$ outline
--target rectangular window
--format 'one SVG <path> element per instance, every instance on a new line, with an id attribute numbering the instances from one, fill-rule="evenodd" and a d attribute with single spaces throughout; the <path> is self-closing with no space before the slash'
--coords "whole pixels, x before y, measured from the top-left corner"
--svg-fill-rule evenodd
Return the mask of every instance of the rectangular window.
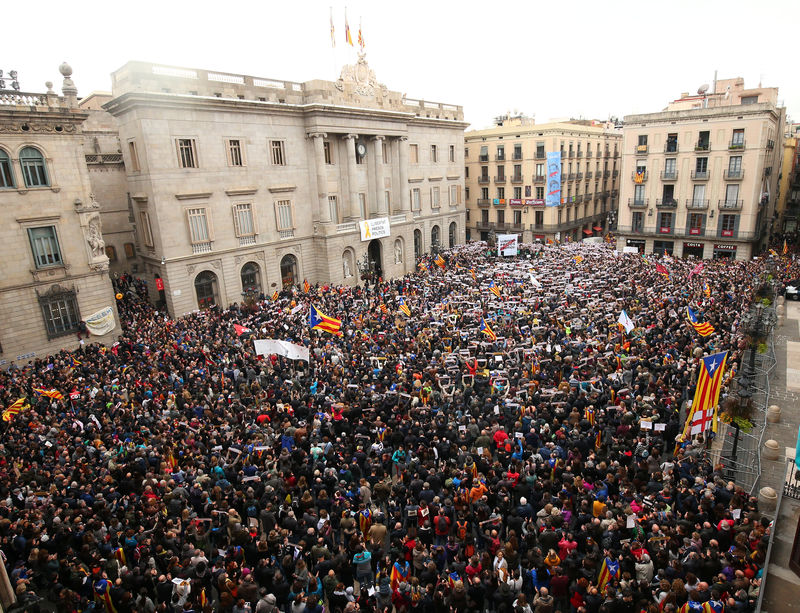
<path id="1" fill-rule="evenodd" d="M 368 217 L 367 213 L 366 196 L 364 193 L 358 193 L 358 197 L 360 216 L 363 219 L 367 219 Z"/>
<path id="2" fill-rule="evenodd" d="M 724 214 L 721 216 L 720 227 L 722 236 L 727 236 L 732 237 L 735 229 L 736 223 L 737 215 L 729 214 Z"/>
<path id="3" fill-rule="evenodd" d="M 514 210 L 513 213 L 513 224 L 516 226 L 521 226 L 522 224 L 522 211 L 518 210 Z"/>
<path id="4" fill-rule="evenodd" d="M 726 205 L 730 206 L 734 206 L 737 204 L 739 191 L 739 184 L 730 184 L 726 186 L 726 192 L 725 201 Z"/>
<path id="5" fill-rule="evenodd" d="M 488 146 L 484 145 L 482 145 L 480 149 L 479 160 L 479 162 L 487 162 L 489 161 L 488 150 Z"/>
<path id="6" fill-rule="evenodd" d="M 106 245 L 105 249 L 105 253 L 108 258 L 110 262 L 116 262 L 117 260 L 116 248 L 111 245 Z"/>
<path id="7" fill-rule="evenodd" d="M 728 170 L 729 174 L 737 176 L 741 173 L 742 167 L 742 156 L 731 156 L 729 159 L 729 163 Z"/>
<path id="8" fill-rule="evenodd" d="M 693 204 L 696 206 L 703 206 L 705 199 L 705 184 L 697 184 L 693 186 Z"/>
<path id="9" fill-rule="evenodd" d="M 702 177 L 706 177 L 708 170 L 708 158 L 704 157 L 696 158 L 696 174 Z"/>
<path id="10" fill-rule="evenodd" d="M 545 142 L 536 142 L 536 159 L 543 159 L 546 157 L 545 146 Z M 563 142 L 561 148 L 563 152 Z"/>
<path id="11" fill-rule="evenodd" d="M 644 213 L 640 211 L 635 211 L 632 215 L 632 227 L 633 231 L 641 232 L 643 228 Z"/>
<path id="12" fill-rule="evenodd" d="M 412 191 L 412 211 L 420 211 L 421 207 L 420 189 L 415 187 Z"/>
<path id="13" fill-rule="evenodd" d="M 47 227 L 29 228 L 28 233 L 36 268 L 43 268 L 55 266 L 61 266 L 63 263 L 55 227 L 53 226 L 45 226 Z"/>
<path id="14" fill-rule="evenodd" d="M 244 162 L 241 141 L 238 139 L 230 139 L 227 141 L 228 163 L 231 166 L 240 167 L 244 166 Z"/>
<path id="15" fill-rule="evenodd" d="M 537 163 L 535 166 L 535 176 L 543 178 L 545 175 L 544 166 L 545 165 L 541 163 Z"/>
<path id="16" fill-rule="evenodd" d="M 195 139 L 177 139 L 178 157 L 180 168 L 198 168 L 197 160 Z"/>
<path id="17" fill-rule="evenodd" d="M 464 149 L 464 158 L 467 159 L 469 158 L 469 149 L 470 148 L 466 147 Z"/>
<path id="18" fill-rule="evenodd" d="M 187 218 L 189 226 L 190 237 L 190 241 L 193 245 L 200 244 L 206 244 L 210 242 L 209 228 L 205 208 L 193 208 L 187 210 Z"/>
<path id="19" fill-rule="evenodd" d="M 710 131 L 700 131 L 698 137 L 698 141 L 696 149 L 704 151 L 708 150 L 710 146 Z"/>
<path id="20" fill-rule="evenodd" d="M 534 222 L 537 227 L 541 227 L 543 225 L 544 219 L 544 212 L 540 210 L 536 210 L 538 211 L 535 211 Z"/>
<path id="21" fill-rule="evenodd" d="M 458 198 L 460 185 L 451 185 L 449 188 L 449 202 L 450 206 L 454 206 L 460 203 Z"/>
<path id="22" fill-rule="evenodd" d="M 520 164 L 516 164 L 518 165 L 514 165 L 513 172 L 513 180 L 520 181 L 522 177 L 522 165 Z"/>
<path id="23" fill-rule="evenodd" d="M 329 195 L 328 199 L 330 218 L 333 223 L 339 223 L 338 200 L 336 195 Z"/>
<path id="24" fill-rule="evenodd" d="M 485 224 L 489 222 L 489 211 L 485 209 L 481 211 L 481 222 Z"/>
<path id="25" fill-rule="evenodd" d="M 503 200 L 501 199 L 505 199 L 505 188 L 503 187 L 498 187 L 497 190 L 497 198 Z"/>
<path id="26" fill-rule="evenodd" d="M 246 237 L 255 236 L 256 233 L 255 222 L 251 203 L 241 203 L 233 205 L 233 213 L 235 237 Z"/>
<path id="27" fill-rule="evenodd" d="M 431 188 L 431 206 L 434 210 L 440 208 L 440 188 L 437 186 Z"/>
<path id="28" fill-rule="evenodd" d="M 142 239 L 146 247 L 153 247 L 154 245 L 152 231 L 150 222 L 149 215 L 146 211 L 140 211 L 140 222 L 142 233 Z"/>
<path id="29" fill-rule="evenodd" d="M 437 145 L 431 145 L 430 148 L 430 160 L 433 164 L 434 163 L 438 162 L 438 149 Z"/>
<path id="30" fill-rule="evenodd" d="M 522 197 L 522 187 L 518 186 L 513 187 L 514 199 L 521 199 Z"/>
<path id="31" fill-rule="evenodd" d="M 515 145 L 514 143 L 514 148 L 513 159 L 516 160 L 522 160 L 522 144 L 520 143 L 516 143 Z"/>
<path id="32" fill-rule="evenodd" d="M 134 259 L 136 256 L 136 251 L 134 243 L 124 243 L 124 247 L 126 259 Z"/>
<path id="33" fill-rule="evenodd" d="M 504 213 L 506 212 L 502 209 L 498 209 L 500 210 L 497 210 L 497 223 L 500 224 L 504 224 L 505 222 Z"/>
<path id="34" fill-rule="evenodd" d="M 544 198 L 544 187 L 536 187 L 535 189 L 536 199 L 541 200 L 545 199 Z"/>
<path id="35" fill-rule="evenodd" d="M 54 338 L 68 334 L 78 329 L 80 317 L 75 290 L 62 290 L 54 293 L 49 292 L 39 297 L 39 301 L 47 333 L 48 339 Z"/>
<path id="36" fill-rule="evenodd" d="M 276 219 L 277 229 L 281 238 L 290 238 L 294 236 L 293 206 L 291 200 L 280 200 L 275 202 Z"/>
<path id="37" fill-rule="evenodd" d="M 733 131 L 731 143 L 731 148 L 743 148 L 745 140 L 744 139 L 744 129 L 734 129 Z"/>
<path id="38" fill-rule="evenodd" d="M 489 189 L 485 187 L 481 189 L 481 199 L 485 200 L 489 199 Z"/>
<path id="39" fill-rule="evenodd" d="M 634 185 L 634 204 L 645 204 L 645 186 L 640 184 Z"/>
<path id="40" fill-rule="evenodd" d="M 134 172 L 140 172 L 140 165 L 136 148 L 136 145 L 134 141 L 129 141 L 128 144 L 132 170 Z"/>
<path id="41" fill-rule="evenodd" d="M 271 158 L 272 164 L 282 166 L 286 165 L 285 151 L 284 146 L 284 142 L 280 140 L 271 140 L 270 142 Z"/>
<path id="42" fill-rule="evenodd" d="M 324 161 L 326 165 L 332 165 L 333 161 L 331 145 L 330 141 L 324 139 L 323 144 Z"/>
<path id="43" fill-rule="evenodd" d="M 660 222 L 659 231 L 662 233 L 667 233 L 671 232 L 672 228 L 673 220 L 673 214 L 670 212 L 662 212 L 659 214 L 660 218 Z"/>
<path id="44" fill-rule="evenodd" d="M 505 178 L 505 166 L 501 166 L 503 165 L 497 167 L 497 176 L 498 180 L 504 180 Z"/>
<path id="45" fill-rule="evenodd" d="M 453 163 L 456 161 L 455 158 L 455 145 L 450 145 L 449 148 L 449 162 Z"/>
<path id="46" fill-rule="evenodd" d="M 678 137 L 677 133 L 671 133 L 667 135 L 667 140 L 666 144 L 665 151 L 669 153 L 674 153 L 678 151 Z"/>
<path id="47" fill-rule="evenodd" d="M 496 160 L 501 161 L 505 160 L 504 145 L 498 145 L 496 151 Z"/>
<path id="48" fill-rule="evenodd" d="M 704 217 L 704 215 L 700 213 L 690 213 L 688 218 L 689 234 L 692 235 L 699 235 L 702 233 L 702 229 Z"/>
<path id="49" fill-rule="evenodd" d="M 756 104 L 758 101 L 758 95 L 754 95 L 756 96 L 745 96 L 741 97 L 740 101 L 741 105 L 747 105 Z"/>
<path id="50" fill-rule="evenodd" d="M 665 161 L 664 174 L 666 179 L 668 177 L 673 177 L 676 173 L 676 169 L 677 167 L 675 158 L 667 158 Z"/>
<path id="51" fill-rule="evenodd" d="M 419 157 L 418 148 L 418 144 L 409 144 L 409 164 L 418 164 Z"/>

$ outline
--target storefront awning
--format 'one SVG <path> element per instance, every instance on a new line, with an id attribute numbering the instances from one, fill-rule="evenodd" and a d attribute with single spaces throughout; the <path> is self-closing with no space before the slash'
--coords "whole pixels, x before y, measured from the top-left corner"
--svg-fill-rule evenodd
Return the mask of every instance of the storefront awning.
<path id="1" fill-rule="evenodd" d="M 585 229 L 587 230 L 583 230 L 583 233 L 587 235 L 591 235 L 592 234 L 592 230 L 591 230 Z"/>
<path id="2" fill-rule="evenodd" d="M 598 226 L 594 226 L 593 229 L 595 231 L 602 231 L 603 229 L 602 227 Z"/>

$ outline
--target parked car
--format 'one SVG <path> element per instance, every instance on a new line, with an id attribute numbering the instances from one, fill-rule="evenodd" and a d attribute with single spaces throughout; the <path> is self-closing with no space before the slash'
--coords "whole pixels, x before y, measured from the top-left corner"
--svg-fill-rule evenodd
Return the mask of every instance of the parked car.
<path id="1" fill-rule="evenodd" d="M 800 288 L 800 279 L 794 279 L 786 282 L 785 292 L 785 296 L 787 300 L 798 300 L 798 291 Z"/>

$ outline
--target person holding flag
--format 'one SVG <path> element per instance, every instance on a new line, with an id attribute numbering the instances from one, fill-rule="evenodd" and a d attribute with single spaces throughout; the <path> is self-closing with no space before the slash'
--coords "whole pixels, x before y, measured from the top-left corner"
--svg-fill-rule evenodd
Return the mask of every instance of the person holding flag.
<path id="1" fill-rule="evenodd" d="M 701 323 L 699 322 L 695 313 L 688 305 L 686 308 L 687 314 L 687 318 L 691 325 L 700 336 L 706 337 L 714 333 L 714 328 L 709 323 L 705 322 Z"/>
<path id="2" fill-rule="evenodd" d="M 321 312 L 317 307 L 312 304 L 310 307 L 309 316 L 309 325 L 312 330 L 319 330 L 327 332 L 336 336 L 342 336 L 341 327 L 342 323 L 340 319 L 330 317 Z"/>
<path id="3" fill-rule="evenodd" d="M 491 341 L 497 341 L 497 336 L 488 323 L 485 318 L 482 318 L 480 323 L 479 330 L 484 334 L 489 337 Z"/>

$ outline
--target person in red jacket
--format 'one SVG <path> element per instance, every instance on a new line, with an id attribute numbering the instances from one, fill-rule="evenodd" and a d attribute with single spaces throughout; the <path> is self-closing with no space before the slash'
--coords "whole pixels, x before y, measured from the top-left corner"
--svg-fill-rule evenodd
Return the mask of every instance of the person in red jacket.
<path id="1" fill-rule="evenodd" d="M 451 526 L 451 519 L 444 514 L 444 509 L 440 509 L 437 516 L 434 519 L 435 543 L 438 546 L 442 546 L 446 544 L 448 535 L 449 535 Z"/>
<path id="2" fill-rule="evenodd" d="M 507 433 L 503 429 L 499 429 L 493 434 L 493 439 L 498 449 L 502 449 L 506 440 L 509 438 Z"/>

